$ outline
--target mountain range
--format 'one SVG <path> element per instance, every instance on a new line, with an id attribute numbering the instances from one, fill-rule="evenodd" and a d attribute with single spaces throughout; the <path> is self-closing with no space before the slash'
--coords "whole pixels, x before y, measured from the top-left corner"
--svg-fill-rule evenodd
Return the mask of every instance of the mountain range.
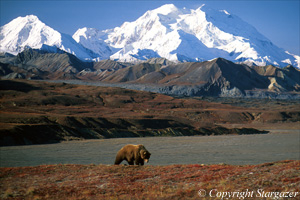
<path id="1" fill-rule="evenodd" d="M 64 52 L 56 53 L 43 50 L 31 49 L 26 49 L 15 56 L 7 53 L 0 55 L 0 77 L 4 79 L 31 79 L 54 80 L 72 83 L 103 86 L 110 86 L 161 93 L 170 95 L 183 96 L 209 96 L 232 97 L 284 98 L 300 98 L 300 71 L 291 65 L 281 68 L 270 65 L 266 66 L 249 66 L 245 64 L 240 64 L 234 63 L 223 58 L 217 58 L 209 61 L 176 63 L 163 58 L 152 58 L 143 62 L 137 63 L 128 63 L 111 60 L 103 60 L 96 62 L 84 62 L 72 54 Z"/>
<path id="2" fill-rule="evenodd" d="M 218 11 L 203 5 L 196 9 L 180 9 L 171 4 L 167 4 L 153 10 L 150 10 L 133 22 L 126 22 L 119 27 L 107 30 L 100 30 L 85 27 L 76 31 L 73 36 L 61 33 L 48 26 L 39 20 L 37 16 L 31 15 L 23 17 L 18 17 L 0 28 L 0 51 L 16 55 L 28 48 L 38 49 L 44 51 L 55 53 L 60 53 L 64 51 L 74 55 L 82 61 L 91 60 L 97 61 L 108 59 L 117 61 L 138 63 L 153 58 L 165 58 L 172 62 L 199 62 L 212 60 L 216 58 L 221 57 L 233 62 L 242 63 L 259 66 L 272 65 L 282 67 L 289 65 L 299 67 L 300 57 L 289 53 L 273 44 L 271 41 L 261 34 L 252 26 L 237 16 L 229 13 L 224 10 Z"/>

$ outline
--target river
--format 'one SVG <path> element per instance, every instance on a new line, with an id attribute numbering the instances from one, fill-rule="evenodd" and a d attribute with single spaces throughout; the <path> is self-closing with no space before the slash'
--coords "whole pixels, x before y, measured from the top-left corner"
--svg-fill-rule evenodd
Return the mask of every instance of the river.
<path id="1" fill-rule="evenodd" d="M 273 131 L 269 134 L 247 135 L 213 136 L 197 136 L 175 137 L 157 137 L 135 138 L 102 139 L 64 142 L 55 144 L 0 147 L 0 167 L 32 166 L 50 164 L 113 164 L 117 151 L 126 144 L 143 144 L 152 153 L 150 161 L 147 165 L 193 164 L 216 164 L 223 163 L 236 165 L 253 164 L 257 164 L 282 160 L 300 160 L 300 130 L 282 131 Z"/>

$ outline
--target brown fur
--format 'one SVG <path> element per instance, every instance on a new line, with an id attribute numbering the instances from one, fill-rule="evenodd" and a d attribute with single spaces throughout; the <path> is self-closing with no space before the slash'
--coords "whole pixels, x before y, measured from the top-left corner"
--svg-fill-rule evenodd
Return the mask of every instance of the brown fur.
<path id="1" fill-rule="evenodd" d="M 127 161 L 129 165 L 144 165 L 144 162 L 148 162 L 150 158 L 151 153 L 142 145 L 135 145 L 129 144 L 127 145 L 126 145 L 118 151 L 115 161 L 115 165 L 119 165 L 123 160 L 126 160 Z"/>

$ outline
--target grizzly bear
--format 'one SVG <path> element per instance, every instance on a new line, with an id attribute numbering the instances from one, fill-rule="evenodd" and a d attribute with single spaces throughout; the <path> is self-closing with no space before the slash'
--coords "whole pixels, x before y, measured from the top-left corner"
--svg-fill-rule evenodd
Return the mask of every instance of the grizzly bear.
<path id="1" fill-rule="evenodd" d="M 116 156 L 115 163 L 115 165 L 119 165 L 123 160 L 126 160 L 127 161 L 129 165 L 135 165 L 133 164 L 140 165 L 144 165 L 144 160 L 147 164 L 148 162 L 151 154 L 150 153 L 143 145 L 137 145 L 130 144 L 126 145 L 119 150 Z"/>

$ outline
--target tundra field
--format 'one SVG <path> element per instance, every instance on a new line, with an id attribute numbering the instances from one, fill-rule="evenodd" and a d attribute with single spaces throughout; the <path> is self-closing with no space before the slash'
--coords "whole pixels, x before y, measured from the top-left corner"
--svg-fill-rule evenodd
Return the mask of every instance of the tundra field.
<path id="1" fill-rule="evenodd" d="M 300 161 L 283 161 L 254 165 L 249 165 L 237 166 L 221 164 L 215 165 L 179 165 L 157 166 L 146 165 L 142 166 L 86 165 L 44 165 L 32 167 L 23 167 L 1 168 L 0 173 L 1 199 L 221 199 L 222 195 L 227 195 L 227 199 L 243 199 L 242 195 L 248 199 L 287 199 L 300 199 Z M 235 196 L 228 197 L 230 194 Z"/>

